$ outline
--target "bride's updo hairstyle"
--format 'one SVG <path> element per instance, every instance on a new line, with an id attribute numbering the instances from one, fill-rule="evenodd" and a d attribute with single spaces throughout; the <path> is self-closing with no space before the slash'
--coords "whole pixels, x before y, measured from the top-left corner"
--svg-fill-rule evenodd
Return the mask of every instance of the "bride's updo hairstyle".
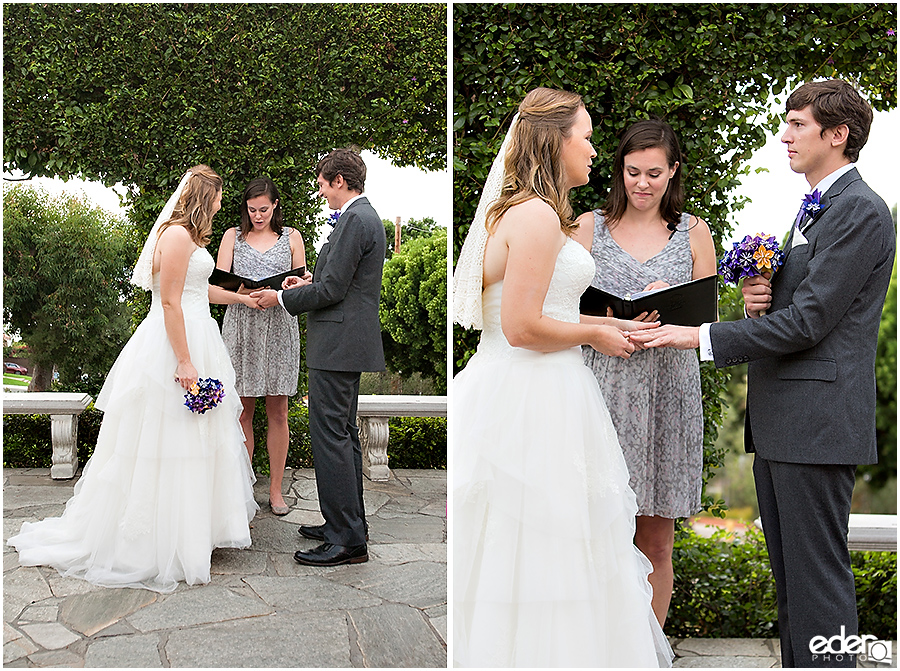
<path id="1" fill-rule="evenodd" d="M 202 164 L 190 168 L 191 175 L 186 184 L 170 218 L 160 226 L 159 235 L 169 226 L 178 225 L 185 227 L 189 232 L 195 244 L 204 247 L 210 242 L 212 230 L 212 220 L 214 215 L 213 206 L 223 187 L 223 179 L 207 165 Z"/>
<path id="2" fill-rule="evenodd" d="M 505 176 L 501 194 L 488 210 L 486 217 L 486 227 L 491 234 L 498 221 L 511 207 L 536 197 L 548 203 L 559 216 L 562 230 L 567 234 L 576 228 L 573 219 L 573 211 L 568 199 L 569 188 L 561 157 L 563 142 L 570 134 L 579 110 L 584 106 L 581 96 L 570 92 L 546 88 L 538 88 L 529 92 L 519 106 L 519 116 L 511 135 L 505 158 Z"/>

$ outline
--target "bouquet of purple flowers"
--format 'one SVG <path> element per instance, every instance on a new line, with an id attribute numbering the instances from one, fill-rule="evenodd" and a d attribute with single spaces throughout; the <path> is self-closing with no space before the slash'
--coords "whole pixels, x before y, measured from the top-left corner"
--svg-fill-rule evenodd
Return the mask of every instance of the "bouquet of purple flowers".
<path id="1" fill-rule="evenodd" d="M 784 261 L 785 254 L 780 248 L 775 236 L 760 233 L 752 237 L 748 235 L 740 242 L 734 242 L 731 250 L 727 252 L 719 264 L 719 274 L 726 283 L 737 284 L 742 278 L 761 275 L 765 273 L 774 274 Z"/>
<path id="2" fill-rule="evenodd" d="M 224 397 L 224 393 L 223 384 L 218 380 L 211 378 L 204 379 L 200 378 L 185 395 L 185 406 L 189 408 L 192 412 L 203 414 L 208 410 L 214 408 Z"/>

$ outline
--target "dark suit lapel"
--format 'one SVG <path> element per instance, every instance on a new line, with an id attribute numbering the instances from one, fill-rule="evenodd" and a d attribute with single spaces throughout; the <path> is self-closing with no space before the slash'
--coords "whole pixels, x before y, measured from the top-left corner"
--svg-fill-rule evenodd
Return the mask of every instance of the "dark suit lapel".
<path id="1" fill-rule="evenodd" d="M 812 215 L 807 215 L 800 225 L 801 232 L 805 233 L 820 219 L 822 215 L 832 204 L 833 199 L 840 196 L 849 184 L 861 178 L 857 170 L 853 168 L 838 179 L 820 199 L 820 210 Z"/>
<path id="2" fill-rule="evenodd" d="M 316 276 L 316 272 L 320 267 L 324 267 L 330 249 L 331 241 L 331 237 L 337 233 L 337 228 L 341 225 L 345 215 L 359 203 L 364 203 L 368 204 L 368 200 L 365 196 L 361 196 L 354 201 L 347 207 L 341 211 L 341 215 L 335 223 L 329 235 L 329 241 L 326 241 L 319 253 L 313 271 L 314 279 Z"/>

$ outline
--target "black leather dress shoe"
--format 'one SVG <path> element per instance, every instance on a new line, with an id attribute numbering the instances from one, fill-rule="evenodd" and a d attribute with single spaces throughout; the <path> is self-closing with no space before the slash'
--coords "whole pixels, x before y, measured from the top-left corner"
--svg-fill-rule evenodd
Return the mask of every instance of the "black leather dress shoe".
<path id="1" fill-rule="evenodd" d="M 351 547 L 340 546 L 327 543 L 323 544 L 309 551 L 296 551 L 293 558 L 300 564 L 314 566 L 334 566 L 348 564 L 364 563 L 368 561 L 367 547 L 365 544 Z"/>
<path id="2" fill-rule="evenodd" d="M 320 525 L 312 526 L 301 525 L 298 529 L 298 532 L 304 537 L 313 540 L 317 540 L 322 542 L 326 541 L 324 534 L 324 524 Z M 368 532 L 366 532 L 365 540 L 368 542 L 369 538 Z"/>
<path id="3" fill-rule="evenodd" d="M 298 531 L 303 537 L 324 542 L 325 541 L 324 530 L 324 524 L 320 525 L 312 526 L 301 525 L 298 530 Z"/>

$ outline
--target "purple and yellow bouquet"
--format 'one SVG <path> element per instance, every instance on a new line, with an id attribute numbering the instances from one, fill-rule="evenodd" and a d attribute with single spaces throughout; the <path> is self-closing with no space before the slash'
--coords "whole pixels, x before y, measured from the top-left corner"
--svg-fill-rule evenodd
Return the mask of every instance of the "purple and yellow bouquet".
<path id="1" fill-rule="evenodd" d="M 742 279 L 748 277 L 762 275 L 767 272 L 772 276 L 783 263 L 785 255 L 780 248 L 775 236 L 760 233 L 752 237 L 748 235 L 740 242 L 734 242 L 731 250 L 727 252 L 719 263 L 719 274 L 726 283 L 736 284 Z"/>
<path id="2" fill-rule="evenodd" d="M 192 412 L 202 414 L 218 405 L 225 396 L 223 385 L 220 381 L 212 378 L 201 379 L 191 387 L 185 395 L 185 406 L 189 408 Z"/>

